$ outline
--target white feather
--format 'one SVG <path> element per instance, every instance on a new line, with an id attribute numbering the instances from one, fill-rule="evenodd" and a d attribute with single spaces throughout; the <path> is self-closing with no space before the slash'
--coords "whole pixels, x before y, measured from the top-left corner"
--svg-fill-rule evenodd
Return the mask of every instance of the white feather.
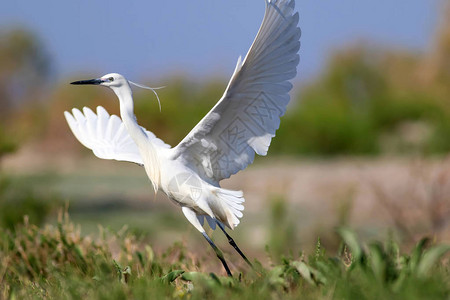
<path id="1" fill-rule="evenodd" d="M 86 107 L 83 108 L 83 113 L 74 108 L 71 115 L 69 112 L 64 112 L 68 124 L 77 139 L 86 147 L 92 150 L 97 157 L 104 159 L 111 159 L 121 161 L 127 161 L 143 165 L 143 161 L 140 154 L 137 146 L 125 128 L 120 118 L 114 115 L 109 115 L 103 107 L 99 106 L 96 114 L 90 109 Z M 171 148 L 152 133 L 144 129 L 147 135 L 150 139 L 157 147 L 166 148 Z"/>

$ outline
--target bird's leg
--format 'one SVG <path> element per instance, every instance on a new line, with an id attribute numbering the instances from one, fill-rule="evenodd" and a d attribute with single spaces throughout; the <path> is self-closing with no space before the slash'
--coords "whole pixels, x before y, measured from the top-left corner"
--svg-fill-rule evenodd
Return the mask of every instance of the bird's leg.
<path id="1" fill-rule="evenodd" d="M 249 266 L 253 268 L 253 266 L 251 263 L 243 253 L 232 238 L 226 231 L 222 223 L 221 223 L 216 220 L 216 222 L 217 224 L 224 233 L 228 239 L 229 244 L 237 251 Z"/>
<path id="2" fill-rule="evenodd" d="M 222 263 L 226 271 L 228 276 L 232 277 L 232 275 L 228 266 L 224 258 L 223 254 L 214 243 L 206 233 L 199 220 L 195 211 L 188 207 L 182 207 L 182 211 L 191 224 L 198 230 L 199 230 L 211 246 L 215 252 L 217 256 Z"/>
<path id="3" fill-rule="evenodd" d="M 229 277 L 232 277 L 232 275 L 221 251 L 214 243 L 209 237 L 206 233 L 207 232 L 202 232 L 203 235 L 208 242 L 211 246 L 215 252 L 217 256 L 222 263 Z"/>

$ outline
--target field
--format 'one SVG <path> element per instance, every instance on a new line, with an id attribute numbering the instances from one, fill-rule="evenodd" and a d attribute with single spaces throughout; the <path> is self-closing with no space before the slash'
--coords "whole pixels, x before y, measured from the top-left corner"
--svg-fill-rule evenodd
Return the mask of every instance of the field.
<path id="1" fill-rule="evenodd" d="M 448 299 L 450 291 L 449 265 L 440 263 L 441 256 L 450 250 L 450 246 L 436 245 L 429 246 L 431 240 L 423 239 L 407 254 L 400 253 L 399 246 L 392 240 L 361 245 L 353 231 L 343 227 L 336 230 L 342 244 L 336 254 L 328 254 L 318 239 L 314 252 L 308 255 L 302 252 L 279 257 L 267 254 L 265 266 L 254 260 L 254 269 L 239 267 L 232 278 L 221 276 L 220 272 L 211 272 L 208 266 L 215 259 L 212 255 L 201 257 L 191 253 L 182 243 L 176 243 L 157 255 L 150 244 L 125 230 L 114 232 L 100 228 L 99 238 L 94 239 L 80 235 L 79 228 L 70 222 L 67 214 L 60 213 L 57 225 L 40 228 L 26 223 L 17 227 L 14 232 L 2 232 L 0 241 L 1 257 L 0 277 L 1 297 L 5 299 L 82 299 L 124 299 L 175 298 L 198 299 L 212 298 L 227 299 L 287 299 L 291 298 L 322 299 Z"/>
<path id="2" fill-rule="evenodd" d="M 48 203 L 48 207 L 33 206 L 28 217 L 22 218 L 31 200 L 23 201 L 15 194 L 13 207 L 1 208 L 14 216 L 14 207 L 21 212 L 9 228 L 0 232 L 0 298 L 9 299 L 61 298 L 116 299 L 176 298 L 279 299 L 299 298 L 310 299 L 448 299 L 450 295 L 450 277 L 447 212 L 448 162 L 440 159 L 426 160 L 399 158 L 314 160 L 271 159 L 256 164 L 225 183 L 226 187 L 245 190 L 247 200 L 245 215 L 240 226 L 230 234 L 253 263 L 254 269 L 247 266 L 220 232 L 209 232 L 218 246 L 222 249 L 233 273 L 233 278 L 227 278 L 219 261 L 198 232 L 187 222 L 177 208 L 159 194 L 153 200 L 152 191 L 141 169 L 127 164 L 100 161 L 83 156 L 72 163 L 52 156 L 53 167 L 43 158 L 37 160 L 41 165 L 26 164 L 26 152 L 5 161 L 4 167 L 11 170 L 9 186 L 17 192 L 17 186 L 27 187 L 40 203 Z M 443 196 L 422 193 L 438 186 Z M 43 211 L 44 219 L 32 214 L 36 211 Z M 9 194 L 4 186 L 3 199 Z"/>

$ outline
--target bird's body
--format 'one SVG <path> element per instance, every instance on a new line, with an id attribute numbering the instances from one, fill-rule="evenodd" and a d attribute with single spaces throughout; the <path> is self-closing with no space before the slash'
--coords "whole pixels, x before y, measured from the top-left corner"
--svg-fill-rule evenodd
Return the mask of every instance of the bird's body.
<path id="1" fill-rule="evenodd" d="M 180 206 L 193 210 L 201 219 L 205 216 L 218 220 L 232 229 L 239 223 L 238 219 L 233 213 L 232 209 L 226 204 L 235 198 L 236 206 L 242 210 L 243 206 L 238 204 L 244 201 L 242 197 L 242 192 L 233 192 L 220 188 L 218 183 L 213 185 L 203 180 L 189 165 L 184 163 L 180 157 L 176 155 L 176 151 L 154 142 L 156 140 L 148 136 L 143 128 L 137 123 L 133 109 L 134 108 L 131 87 L 127 80 L 119 74 L 106 74 L 107 78 L 114 77 L 116 82 L 123 82 L 119 88 L 112 88 L 119 98 L 121 118 L 126 130 L 136 145 L 143 162 L 145 170 L 156 191 L 161 190 L 175 203 Z M 239 216 L 243 215 L 238 213 L 234 210 Z"/>
<path id="2" fill-rule="evenodd" d="M 288 93 L 293 85 L 288 81 L 295 76 L 299 58 L 298 54 L 300 33 L 298 26 L 298 13 L 294 13 L 294 0 L 267 1 L 265 17 L 253 44 L 244 60 L 239 59 L 234 72 L 222 98 L 211 110 L 176 147 L 172 148 L 150 132 L 138 125 L 134 112 L 134 106 L 130 82 L 121 75 L 116 73 L 108 74 L 96 79 L 73 82 L 73 84 L 92 84 L 106 86 L 112 89 L 119 99 L 121 120 L 116 116 L 111 116 L 101 107 L 97 107 L 97 114 L 86 108 L 81 112 L 77 109 L 72 109 L 72 114 L 65 112 L 66 118 L 74 134 L 82 144 L 93 150 L 95 155 L 101 158 L 133 162 L 143 166 L 156 192 L 160 189 L 175 203 L 181 207 L 185 216 L 204 236 L 214 249 L 229 275 L 231 274 L 220 251 L 208 237 L 203 227 L 205 217 L 211 228 L 215 229 L 217 225 L 227 236 L 230 242 L 246 261 L 250 263 L 226 232 L 223 225 L 233 229 L 238 225 L 242 214 L 244 200 L 242 191 L 231 191 L 220 187 L 220 181 L 229 177 L 253 162 L 255 154 L 266 155 L 268 148 L 283 115 L 290 98 Z"/>

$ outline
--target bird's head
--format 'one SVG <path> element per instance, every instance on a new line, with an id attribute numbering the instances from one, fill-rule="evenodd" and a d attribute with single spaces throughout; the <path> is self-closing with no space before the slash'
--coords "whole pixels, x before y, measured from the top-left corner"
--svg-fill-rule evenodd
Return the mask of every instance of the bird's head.
<path id="1" fill-rule="evenodd" d="M 128 81 L 125 78 L 125 77 L 117 73 L 110 73 L 96 79 L 83 80 L 72 82 L 71 83 L 71 84 L 78 85 L 99 85 L 109 87 L 113 89 L 115 88 L 119 88 L 125 85 L 128 85 Z"/>
<path id="2" fill-rule="evenodd" d="M 71 84 L 78 85 L 98 85 L 105 86 L 110 88 L 119 96 L 121 90 L 123 91 L 122 87 L 127 87 L 130 89 L 127 89 L 131 95 L 131 91 L 130 84 L 138 87 L 151 90 L 155 95 L 157 99 L 159 106 L 161 112 L 161 106 L 159 98 L 155 90 L 164 87 L 158 87 L 154 88 L 135 83 L 131 81 L 128 81 L 125 77 L 120 74 L 116 73 L 110 73 L 96 79 L 83 80 L 71 82 Z"/>

